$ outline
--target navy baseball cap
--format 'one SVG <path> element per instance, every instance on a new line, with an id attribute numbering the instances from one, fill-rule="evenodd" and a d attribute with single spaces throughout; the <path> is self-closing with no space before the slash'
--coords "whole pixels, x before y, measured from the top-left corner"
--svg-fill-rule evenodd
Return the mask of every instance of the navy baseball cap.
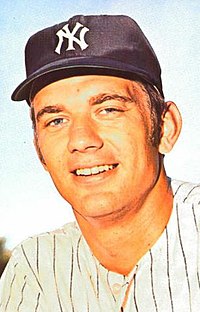
<path id="1" fill-rule="evenodd" d="M 132 80 L 140 80 L 148 82 L 152 85 L 163 95 L 161 76 L 161 69 L 155 53 L 146 37 L 136 22 L 128 16 L 120 15 L 91 15 L 89 16 L 77 15 L 64 22 L 42 30 L 33 35 L 28 41 L 25 50 L 25 60 L 27 77 L 15 90 L 12 95 L 12 100 L 17 101 L 25 100 L 29 103 L 31 94 L 34 88 L 35 93 L 48 84 L 61 79 L 74 76 L 93 74 L 116 76 Z"/>

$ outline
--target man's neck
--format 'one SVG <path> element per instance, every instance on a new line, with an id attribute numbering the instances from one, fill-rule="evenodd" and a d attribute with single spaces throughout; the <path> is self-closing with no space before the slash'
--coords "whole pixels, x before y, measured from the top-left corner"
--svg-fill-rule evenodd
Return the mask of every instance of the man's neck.
<path id="1" fill-rule="evenodd" d="M 134 213 L 129 209 L 127 209 L 128 212 L 121 218 L 113 222 L 102 220 L 98 221 L 98 224 L 92 220 L 84 219 L 79 216 L 76 216 L 83 235 L 92 251 L 95 256 L 101 264 L 109 270 L 125 275 L 127 275 L 131 271 L 146 252 L 153 246 L 160 236 L 167 224 L 171 214 L 173 203 L 173 195 L 167 178 L 164 173 L 159 179 L 153 191 L 148 196 L 140 209 Z"/>

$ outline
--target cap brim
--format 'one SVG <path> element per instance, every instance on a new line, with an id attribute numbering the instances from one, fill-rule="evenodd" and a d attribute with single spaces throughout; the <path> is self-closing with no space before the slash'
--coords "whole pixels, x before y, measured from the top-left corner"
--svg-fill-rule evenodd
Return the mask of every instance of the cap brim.
<path id="1" fill-rule="evenodd" d="M 14 91 L 11 97 L 12 101 L 20 101 L 25 100 L 29 101 L 30 96 L 30 92 L 33 82 L 39 78 L 43 77 L 43 78 L 51 76 L 52 77 L 52 82 L 58 80 L 58 77 L 63 77 L 61 79 L 70 77 L 75 76 L 92 74 L 101 75 L 106 75 L 117 76 L 122 77 L 128 79 L 135 79 L 137 78 L 153 84 L 154 78 L 152 77 L 148 77 L 148 74 L 140 69 L 130 64 L 124 63 L 110 59 L 106 58 L 90 57 L 79 57 L 81 58 L 62 59 L 42 67 L 31 75 L 20 84 Z M 154 84 L 158 85 L 157 80 Z M 160 91 L 162 95 L 162 87 Z M 54 75 L 56 79 L 53 79 Z"/>

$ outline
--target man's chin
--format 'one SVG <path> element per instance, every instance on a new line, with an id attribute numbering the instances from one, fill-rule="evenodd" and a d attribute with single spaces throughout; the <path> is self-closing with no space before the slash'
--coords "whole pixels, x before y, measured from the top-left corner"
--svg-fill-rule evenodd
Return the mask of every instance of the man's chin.
<path id="1" fill-rule="evenodd" d="M 111 196 L 111 194 L 106 194 L 106 196 L 99 196 L 95 195 L 94 197 L 88 196 L 88 198 L 85 198 L 83 202 L 76 205 L 72 205 L 75 216 L 78 222 L 86 222 L 96 227 L 106 226 L 110 226 L 117 223 L 117 222 L 122 220 L 127 212 L 126 207 L 120 205 L 119 201 L 116 197 Z"/>

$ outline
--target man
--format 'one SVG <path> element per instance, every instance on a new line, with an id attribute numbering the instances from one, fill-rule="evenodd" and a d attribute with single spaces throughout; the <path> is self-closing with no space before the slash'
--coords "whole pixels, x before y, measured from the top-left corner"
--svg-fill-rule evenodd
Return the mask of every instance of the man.
<path id="1" fill-rule="evenodd" d="M 163 162 L 164 154 L 170 151 L 178 138 L 181 127 L 181 116 L 174 102 L 165 102 L 162 88 L 160 67 L 154 51 L 139 27 L 133 20 L 125 16 L 75 16 L 68 21 L 43 30 L 31 37 L 26 46 L 26 57 L 27 79 L 21 83 L 12 96 L 13 100 L 26 100 L 30 106 L 33 124 L 35 146 L 42 164 L 51 176 L 56 187 L 65 200 L 70 203 L 77 221 L 66 225 L 61 229 L 30 238 L 21 244 L 15 250 L 2 278 L 0 301 L 0 311 L 74 311 L 79 312 L 86 311 L 193 312 L 199 311 L 200 304 L 199 253 L 199 201 L 199 186 L 171 180 L 166 176 Z"/>

